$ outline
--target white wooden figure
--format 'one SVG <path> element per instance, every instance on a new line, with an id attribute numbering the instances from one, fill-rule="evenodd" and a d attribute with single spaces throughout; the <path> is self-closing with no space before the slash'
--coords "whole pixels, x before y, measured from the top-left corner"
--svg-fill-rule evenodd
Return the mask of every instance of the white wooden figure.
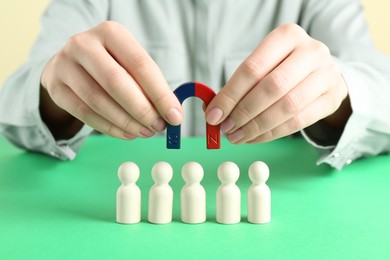
<path id="1" fill-rule="evenodd" d="M 118 169 L 118 177 L 121 182 L 121 184 L 117 191 L 116 196 L 116 222 L 124 224 L 132 224 L 140 222 L 141 218 L 141 192 L 139 188 L 136 184 L 140 174 L 139 167 L 135 163 L 131 162 L 124 162 Z"/>
<path id="2" fill-rule="evenodd" d="M 172 179 L 173 174 L 173 170 L 170 164 L 166 162 L 157 162 L 152 169 L 152 177 L 155 183 L 151 188 L 149 192 L 148 218 L 148 222 L 156 224 L 164 224 L 172 222 L 173 197 L 173 191 L 168 182 Z"/>
<path id="3" fill-rule="evenodd" d="M 248 222 L 258 224 L 262 224 L 270 222 L 271 218 L 271 193 L 269 188 L 265 182 L 268 180 L 269 174 L 269 169 L 266 163 L 259 161 L 255 161 L 250 167 L 248 173 L 249 177 L 253 184 L 249 187 L 247 197 Z"/>
<path id="4" fill-rule="evenodd" d="M 235 163 L 231 162 L 224 162 L 219 166 L 218 171 L 218 177 L 221 183 L 217 191 L 216 198 L 216 221 L 220 223 L 227 224 L 232 224 L 239 223 L 241 219 L 241 193 L 239 187 L 235 183 L 239 177 L 239 168 Z"/>
<path id="5" fill-rule="evenodd" d="M 182 171 L 182 177 L 185 182 L 185 184 L 181 191 L 181 218 L 182 222 L 187 223 L 194 224 L 201 223 L 205 222 L 206 218 L 206 193 L 204 188 L 200 183 L 203 178 L 204 174 L 203 168 L 199 163 L 195 162 L 189 162 L 183 166 Z"/>

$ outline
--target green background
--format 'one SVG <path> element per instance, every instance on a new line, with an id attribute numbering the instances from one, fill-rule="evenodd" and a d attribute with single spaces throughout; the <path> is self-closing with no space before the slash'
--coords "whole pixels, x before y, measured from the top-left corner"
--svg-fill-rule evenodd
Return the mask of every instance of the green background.
<path id="1" fill-rule="evenodd" d="M 182 150 L 166 150 L 164 138 L 153 138 L 127 142 L 103 136 L 91 136 L 85 143 L 74 161 L 63 162 L 38 154 L 25 152 L 13 147 L 0 136 L 0 259 L 193 259 L 390 259 L 390 155 L 384 155 L 355 162 L 341 171 L 336 171 L 325 165 L 316 166 L 317 152 L 301 138 L 283 139 L 260 145 L 233 145 L 223 139 L 221 150 L 206 150 L 205 138 L 191 138 L 182 140 Z M 234 225 L 223 225 L 215 222 L 215 195 L 219 183 L 216 172 L 219 165 L 225 161 L 233 161 L 240 167 L 241 175 L 238 183 L 242 193 L 242 222 Z M 117 169 L 124 161 L 133 161 L 139 165 L 141 174 L 138 184 L 142 192 L 142 222 L 134 225 L 115 224 L 115 195 L 120 183 L 117 177 Z M 190 161 L 198 161 L 206 172 L 202 182 L 207 194 L 207 223 L 192 225 L 180 222 L 180 190 L 184 184 L 180 172 L 183 165 Z M 148 192 L 152 184 L 151 169 L 157 161 L 167 161 L 173 166 L 174 174 L 171 184 L 174 191 L 174 203 L 173 222 L 165 225 L 155 225 L 147 222 L 147 208 Z M 249 224 L 246 219 L 246 193 L 250 183 L 247 173 L 250 164 L 258 160 L 266 162 L 270 168 L 269 186 L 272 194 L 272 219 L 269 224 L 261 225 Z"/>

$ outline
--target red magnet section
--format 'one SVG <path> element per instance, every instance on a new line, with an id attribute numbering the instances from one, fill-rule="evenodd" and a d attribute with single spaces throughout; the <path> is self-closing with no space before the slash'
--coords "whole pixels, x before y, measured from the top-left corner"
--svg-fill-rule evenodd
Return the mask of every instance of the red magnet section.
<path id="1" fill-rule="evenodd" d="M 206 128 L 207 146 L 208 149 L 219 149 L 220 147 L 220 125 L 212 125 L 206 124 Z M 216 95 L 214 91 L 212 89 L 205 85 L 201 83 L 195 82 L 195 96 L 203 100 L 206 106 L 208 105 L 215 96 Z"/>

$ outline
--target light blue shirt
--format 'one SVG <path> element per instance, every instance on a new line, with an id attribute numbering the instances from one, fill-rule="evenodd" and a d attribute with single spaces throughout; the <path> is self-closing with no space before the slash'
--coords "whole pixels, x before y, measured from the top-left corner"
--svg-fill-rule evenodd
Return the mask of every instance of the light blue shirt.
<path id="1" fill-rule="evenodd" d="M 13 143 L 26 149 L 46 153 L 64 160 L 73 159 L 83 140 L 91 133 L 92 129 L 86 126 L 70 140 L 56 141 L 41 119 L 39 112 L 39 101 L 40 79 L 44 66 L 53 55 L 65 45 L 69 37 L 79 32 L 85 31 L 107 20 L 114 20 L 127 27 L 158 64 L 172 89 L 184 82 L 195 80 L 205 83 L 218 92 L 240 64 L 255 48 L 270 31 L 283 24 L 290 22 L 298 24 L 305 29 L 310 36 L 326 44 L 339 65 L 348 88 L 353 112 L 337 144 L 327 146 L 314 140 L 316 135 L 326 135 L 326 129 L 317 126 L 318 131 L 304 131 L 304 137 L 322 153 L 317 163 L 327 163 L 339 169 L 360 157 L 369 156 L 388 151 L 390 147 L 390 81 L 390 59 L 376 49 L 370 37 L 360 2 L 356 0 L 227 0 L 140 0 L 136 1 L 114 0 L 53 0 L 42 17 L 42 32 L 31 50 L 29 60 L 6 81 L 0 96 L 0 130 Z M 184 103 L 185 118 L 182 129 L 185 135 L 203 135 L 205 130 L 204 123 L 204 114 L 199 100 L 191 100 Z"/>

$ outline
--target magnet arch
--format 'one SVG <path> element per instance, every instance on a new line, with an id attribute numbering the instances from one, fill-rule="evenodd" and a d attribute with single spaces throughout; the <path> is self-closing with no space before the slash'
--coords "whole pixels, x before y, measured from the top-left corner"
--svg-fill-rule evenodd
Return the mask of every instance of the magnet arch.
<path id="1" fill-rule="evenodd" d="M 190 83 L 185 83 L 179 86 L 174 92 L 178 99 L 181 104 L 182 104 L 184 100 L 190 97 L 197 97 L 201 99 L 205 104 L 207 106 L 216 94 L 213 90 L 204 84 L 196 82 L 188 82 Z M 211 125 L 206 122 L 206 139 L 207 149 L 220 149 L 220 125 Z M 180 149 L 181 133 L 181 125 L 175 126 L 168 124 L 167 127 L 167 149 Z"/>

